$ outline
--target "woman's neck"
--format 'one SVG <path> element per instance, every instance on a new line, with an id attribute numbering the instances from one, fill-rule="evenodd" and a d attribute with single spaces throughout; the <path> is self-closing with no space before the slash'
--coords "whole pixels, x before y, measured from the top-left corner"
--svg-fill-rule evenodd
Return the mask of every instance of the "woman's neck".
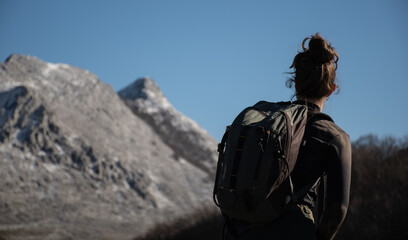
<path id="1" fill-rule="evenodd" d="M 314 99 L 308 99 L 300 97 L 297 97 L 298 100 L 301 100 L 306 102 L 310 102 L 317 105 L 320 109 L 321 112 L 323 109 L 324 104 L 326 100 L 326 98 Z"/>

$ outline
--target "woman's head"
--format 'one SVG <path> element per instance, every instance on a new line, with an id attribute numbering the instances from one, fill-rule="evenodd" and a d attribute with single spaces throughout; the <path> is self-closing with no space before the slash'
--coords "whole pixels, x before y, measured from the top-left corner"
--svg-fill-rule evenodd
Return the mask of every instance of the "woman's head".
<path id="1" fill-rule="evenodd" d="M 287 82 L 288 87 L 295 85 L 296 94 L 297 98 L 310 99 L 318 99 L 329 96 L 337 87 L 335 80 L 336 76 L 335 72 L 337 68 L 338 55 L 334 48 L 322 37 L 317 33 L 315 35 L 304 39 L 302 45 L 303 51 L 296 55 L 290 68 L 294 68 L 293 76 Z M 308 39 L 308 48 L 304 47 Z"/>

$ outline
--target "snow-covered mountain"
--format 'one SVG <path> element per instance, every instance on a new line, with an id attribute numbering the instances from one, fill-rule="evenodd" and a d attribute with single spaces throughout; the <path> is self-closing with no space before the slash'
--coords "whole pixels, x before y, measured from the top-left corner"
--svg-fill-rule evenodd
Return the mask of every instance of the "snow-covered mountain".
<path id="1" fill-rule="evenodd" d="M 199 125 L 176 110 L 168 101 L 155 83 L 149 78 L 140 79 L 117 93 L 108 85 L 103 83 L 90 72 L 64 64 L 51 64 L 29 56 L 13 55 L 0 65 L 0 233 L 7 237 L 30 236 L 34 239 L 131 239 L 143 233 L 156 223 L 173 219 L 203 206 L 212 206 L 211 191 L 216 159 L 216 141 L 203 130 Z"/>
<path id="2" fill-rule="evenodd" d="M 148 78 L 141 78 L 119 92 L 119 94 L 136 115 L 143 119 L 151 125 L 161 139 L 169 145 L 178 155 L 211 175 L 215 170 L 216 165 L 211 161 L 203 161 L 203 159 L 216 159 L 216 151 L 214 151 L 215 141 L 211 136 L 194 121 L 177 111 L 169 102 L 152 79 Z"/>

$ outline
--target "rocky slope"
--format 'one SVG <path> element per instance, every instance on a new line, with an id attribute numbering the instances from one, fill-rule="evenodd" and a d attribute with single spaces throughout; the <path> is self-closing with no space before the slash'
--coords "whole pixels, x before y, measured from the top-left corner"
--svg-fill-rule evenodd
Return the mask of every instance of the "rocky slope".
<path id="1" fill-rule="evenodd" d="M 209 137 L 208 133 L 197 125 L 197 123 L 177 111 L 168 101 L 153 80 L 149 78 L 142 78 L 118 92 L 119 94 L 136 115 L 148 122 L 153 128 L 161 139 L 165 142 L 183 158 L 204 171 L 210 173 L 214 173 L 216 165 L 211 161 L 203 161 L 203 159 L 216 159 L 216 151 L 214 151 L 214 141 L 209 141 Z"/>
<path id="2" fill-rule="evenodd" d="M 7 239 L 25 239 L 28 235 L 35 239 L 130 239 L 142 234 L 157 222 L 168 221 L 202 206 L 211 205 L 211 185 L 216 158 L 215 151 L 216 141 L 195 123 L 174 109 L 151 79 L 141 79 L 119 92 L 122 100 L 110 86 L 103 83 L 90 72 L 67 65 L 47 63 L 33 57 L 14 55 L 0 65 L 0 235 Z"/>

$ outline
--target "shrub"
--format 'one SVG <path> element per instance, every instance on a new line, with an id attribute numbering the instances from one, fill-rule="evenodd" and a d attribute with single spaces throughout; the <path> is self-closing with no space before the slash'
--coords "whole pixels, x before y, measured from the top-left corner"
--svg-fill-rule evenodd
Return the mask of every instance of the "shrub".
<path id="1" fill-rule="evenodd" d="M 151 229 L 148 232 L 145 236 L 134 239 L 137 240 L 185 240 L 189 239 L 200 240 L 221 240 L 222 231 L 224 223 L 223 218 L 218 210 L 213 207 L 208 207 L 196 210 L 193 213 L 183 217 L 181 217 L 170 223 L 160 223 L 155 226 Z"/>

